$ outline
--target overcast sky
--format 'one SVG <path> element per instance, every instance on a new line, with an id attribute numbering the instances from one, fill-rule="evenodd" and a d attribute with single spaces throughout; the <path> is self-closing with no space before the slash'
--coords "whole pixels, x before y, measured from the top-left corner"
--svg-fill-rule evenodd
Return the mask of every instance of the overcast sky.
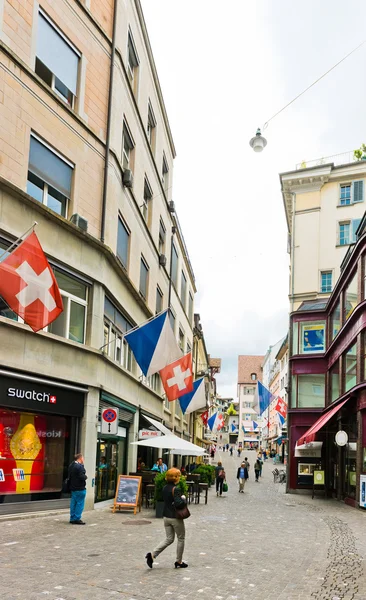
<path id="1" fill-rule="evenodd" d="M 288 277 L 287 232 L 278 173 L 295 169 L 296 163 L 353 150 L 366 140 L 366 44 L 316 86 L 269 124 L 264 134 L 269 144 L 262 154 L 254 153 L 249 146 L 250 137 L 278 110 L 365 39 L 366 6 L 362 0 L 309 0 L 305 2 L 262 0 L 141 0 L 177 152 L 174 172 L 173 195 L 195 273 L 198 290 L 194 312 L 200 312 L 208 351 L 213 356 L 222 358 L 222 374 L 217 378 L 220 395 L 236 397 L 237 354 L 264 354 L 269 346 L 285 335 L 288 323 Z"/>

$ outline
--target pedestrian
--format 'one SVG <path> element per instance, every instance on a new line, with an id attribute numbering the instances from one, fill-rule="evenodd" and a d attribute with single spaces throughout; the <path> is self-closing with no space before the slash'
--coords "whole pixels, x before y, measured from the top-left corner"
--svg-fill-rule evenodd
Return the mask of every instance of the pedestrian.
<path id="1" fill-rule="evenodd" d="M 215 455 L 215 447 L 213 446 L 211 446 L 211 452 L 210 450 L 211 458 L 214 459 Z"/>
<path id="2" fill-rule="evenodd" d="M 84 465 L 84 458 L 82 452 L 75 455 L 74 460 L 70 465 L 68 469 L 68 482 L 71 493 L 70 510 L 70 524 L 85 525 L 85 522 L 81 520 L 82 514 L 84 509 L 86 493 L 86 481 L 87 477 Z"/>
<path id="3" fill-rule="evenodd" d="M 149 568 L 152 568 L 154 559 L 170 545 L 174 542 L 175 534 L 177 535 L 177 549 L 176 560 L 174 564 L 175 568 L 184 568 L 189 567 L 187 563 L 183 562 L 183 556 L 185 541 L 185 526 L 183 518 L 177 518 L 177 514 L 176 509 L 180 509 L 186 507 L 186 496 L 182 495 L 178 485 L 181 475 L 179 469 L 171 468 L 166 472 L 166 484 L 163 489 L 164 511 L 163 509 L 164 524 L 166 536 L 165 540 L 159 544 L 153 552 L 148 552 L 145 557 Z"/>
<path id="4" fill-rule="evenodd" d="M 259 476 L 262 477 L 262 474 L 263 462 L 260 456 L 261 455 L 258 455 L 257 460 L 259 462 L 260 466 L 260 471 Z"/>
<path id="5" fill-rule="evenodd" d="M 259 481 L 259 477 L 261 469 L 261 464 L 258 458 L 257 459 L 254 466 L 255 474 L 255 481 L 257 482 Z"/>
<path id="6" fill-rule="evenodd" d="M 226 449 L 226 445 L 223 445 L 223 451 L 224 453 Z"/>
<path id="7" fill-rule="evenodd" d="M 267 453 L 265 449 L 263 451 L 263 460 L 266 461 L 267 457 Z"/>
<path id="8" fill-rule="evenodd" d="M 231 446 L 230 449 L 230 454 L 232 458 L 233 455 L 233 446 Z"/>
<path id="9" fill-rule="evenodd" d="M 248 469 L 245 462 L 243 461 L 237 471 L 237 477 L 239 484 L 239 493 L 244 493 L 244 489 L 246 481 L 248 478 Z"/>
<path id="10" fill-rule="evenodd" d="M 227 443 L 226 446 L 226 450 L 229 451 L 229 443 Z"/>
<path id="11" fill-rule="evenodd" d="M 223 488 L 223 484 L 225 480 L 226 476 L 223 466 L 221 461 L 219 461 L 216 468 L 216 490 L 217 496 L 222 496 Z"/>
<path id="12" fill-rule="evenodd" d="M 154 471 L 158 471 L 161 473 L 166 472 L 167 470 L 167 465 L 164 463 L 163 462 L 162 458 L 158 458 L 157 462 L 153 465 L 152 470 Z"/>

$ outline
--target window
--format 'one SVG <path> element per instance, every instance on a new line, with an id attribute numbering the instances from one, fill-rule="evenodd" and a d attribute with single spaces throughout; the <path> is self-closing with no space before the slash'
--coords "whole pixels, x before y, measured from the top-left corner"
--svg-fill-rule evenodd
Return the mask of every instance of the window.
<path id="1" fill-rule="evenodd" d="M 357 305 L 357 270 L 352 279 L 348 285 L 345 291 L 344 300 L 344 321 L 346 321 L 351 315 L 353 311 Z"/>
<path id="2" fill-rule="evenodd" d="M 171 308 L 169 311 L 169 319 L 173 332 L 175 331 L 175 325 L 176 319 L 175 315 L 172 310 Z"/>
<path id="3" fill-rule="evenodd" d="M 138 71 L 139 61 L 135 45 L 131 31 L 129 31 L 128 36 L 127 61 L 127 67 L 128 77 L 133 90 L 136 95 L 137 92 L 137 77 Z"/>
<path id="4" fill-rule="evenodd" d="M 193 319 L 193 297 L 191 293 L 192 292 L 189 292 L 188 301 L 188 312 L 189 322 L 192 323 Z"/>
<path id="5" fill-rule="evenodd" d="M 348 205 L 351 203 L 351 184 L 340 185 L 340 204 L 341 206 Z"/>
<path id="6" fill-rule="evenodd" d="M 187 341 L 186 354 L 187 352 L 187 354 L 191 352 L 192 350 L 191 344 Z"/>
<path id="7" fill-rule="evenodd" d="M 21 321 L 20 317 L 10 309 L 0 295 L 0 316 L 8 318 L 15 321 Z M 10 242 L 2 241 L 0 238 L 0 264 L 10 253 L 6 250 L 11 246 Z"/>
<path id="8" fill-rule="evenodd" d="M 63 302 L 64 309 L 57 319 L 48 326 L 48 332 L 80 343 L 85 343 L 86 316 L 87 312 L 88 287 L 85 283 L 78 279 L 57 269 L 54 269 L 55 276 L 60 289 Z"/>
<path id="9" fill-rule="evenodd" d="M 342 222 L 344 223 L 339 223 L 339 245 L 348 245 L 350 242 L 350 222 Z"/>
<path id="10" fill-rule="evenodd" d="M 161 313 L 163 309 L 163 293 L 161 290 L 159 286 L 157 286 L 156 293 L 156 314 Z"/>
<path id="11" fill-rule="evenodd" d="M 73 170 L 74 166 L 55 151 L 44 144 L 32 134 L 30 140 L 30 148 L 27 187 L 27 193 L 34 198 L 58 214 L 67 217 L 68 202 L 71 196 L 71 185 Z"/>
<path id="12" fill-rule="evenodd" d="M 133 170 L 133 157 L 134 143 L 128 127 L 125 121 L 123 125 L 122 146 L 122 164 L 124 169 L 128 169 Z"/>
<path id="13" fill-rule="evenodd" d="M 331 314 L 330 320 L 331 334 L 331 340 L 333 340 L 336 336 L 340 328 L 341 324 L 341 323 L 340 300 L 339 299 L 334 309 Z"/>
<path id="14" fill-rule="evenodd" d="M 165 154 L 163 154 L 162 169 L 162 182 L 165 192 L 167 192 L 169 187 L 169 169 Z"/>
<path id="15" fill-rule="evenodd" d="M 254 381 L 258 378 L 257 377 L 255 373 L 252 373 L 251 376 L 251 380 Z"/>
<path id="16" fill-rule="evenodd" d="M 38 32 L 35 69 L 36 74 L 56 92 L 59 97 L 72 107 L 74 106 L 74 101 L 77 91 L 78 69 L 80 54 L 74 46 L 43 12 L 40 12 L 38 16 Z"/>
<path id="17" fill-rule="evenodd" d="M 161 218 L 160 217 L 159 230 L 159 239 L 158 244 L 159 254 L 165 254 L 166 235 L 166 231 L 165 226 Z"/>
<path id="18" fill-rule="evenodd" d="M 357 375 L 356 364 L 357 360 L 356 351 L 356 343 L 345 353 L 345 392 L 346 392 L 356 385 L 357 381 Z"/>
<path id="19" fill-rule="evenodd" d="M 325 321 L 318 321 L 308 322 L 310 321 L 305 321 L 300 324 L 300 354 L 315 353 L 323 353 L 325 350 Z"/>
<path id="20" fill-rule="evenodd" d="M 298 408 L 306 408 L 310 407 L 313 408 L 324 407 L 325 403 L 325 375 L 321 374 L 312 374 L 308 375 L 297 375 L 297 404 Z"/>
<path id="21" fill-rule="evenodd" d="M 321 273 L 321 285 L 320 289 L 321 293 L 330 293 L 332 290 L 332 272 L 330 271 L 324 271 L 322 272 Z"/>
<path id="22" fill-rule="evenodd" d="M 147 300 L 148 285 L 148 278 L 149 268 L 143 256 L 141 256 L 140 271 L 140 283 L 139 290 L 142 297 L 146 300 Z"/>
<path id="23" fill-rule="evenodd" d="M 130 330 L 133 326 L 114 305 L 110 302 L 108 298 L 105 298 L 104 311 L 104 343 L 103 352 L 113 360 L 117 362 L 130 372 L 133 370 L 134 362 L 132 352 L 128 344 L 123 337 L 126 332 Z"/>
<path id="24" fill-rule="evenodd" d="M 177 289 L 178 277 L 178 253 L 173 243 L 172 247 L 171 266 L 171 279 Z"/>
<path id="25" fill-rule="evenodd" d="M 117 256 L 126 270 L 127 270 L 128 266 L 129 249 L 130 233 L 129 229 L 128 229 L 123 220 L 119 216 L 118 221 L 117 244 Z"/>
<path id="26" fill-rule="evenodd" d="M 150 224 L 151 215 L 151 211 L 150 207 L 153 194 L 149 183 L 147 178 L 145 176 L 144 187 L 144 199 L 142 207 L 142 211 L 144 219 L 147 224 Z"/>
<path id="27" fill-rule="evenodd" d="M 184 351 L 184 339 L 185 335 L 183 330 L 179 326 L 179 346 L 182 351 L 183 353 Z"/>
<path id="28" fill-rule="evenodd" d="M 339 374 L 340 376 L 339 367 L 339 361 L 336 361 L 336 362 L 331 368 L 329 372 L 330 384 L 330 401 L 333 402 L 339 398 L 340 394 L 340 385 Z"/>
<path id="29" fill-rule="evenodd" d="M 181 273 L 181 285 L 180 296 L 181 302 L 184 308 L 184 310 L 186 309 L 186 305 L 187 287 L 187 280 L 185 276 L 183 270 Z"/>
<path id="30" fill-rule="evenodd" d="M 152 107 L 149 101 L 148 110 L 147 131 L 147 136 L 152 150 L 154 151 L 155 149 L 156 127 L 156 121 Z"/>

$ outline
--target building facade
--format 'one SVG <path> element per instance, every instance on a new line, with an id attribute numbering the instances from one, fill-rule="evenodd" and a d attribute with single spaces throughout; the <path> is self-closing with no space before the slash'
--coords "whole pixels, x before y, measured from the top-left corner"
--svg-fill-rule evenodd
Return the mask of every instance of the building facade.
<path id="1" fill-rule="evenodd" d="M 11 505 L 20 501 L 32 503 L 32 508 L 65 505 L 61 488 L 66 469 L 75 451 L 83 451 L 88 475 L 87 506 L 114 496 L 117 474 L 136 470 L 138 450 L 130 442 L 138 440 L 140 430 L 152 427 L 143 417 L 155 417 L 184 439 L 192 439 L 189 424 L 176 403 L 164 403 L 158 375 L 144 379 L 123 336 L 130 329 L 169 307 L 171 324 L 183 353 L 193 349 L 194 276 L 172 198 L 173 164 L 175 149 L 139 0 L 116 2 L 30 0 L 16 3 L 6 0 L 0 3 L 0 112 L 2 125 L 0 133 L 0 246 L 3 259 L 9 248 L 37 220 L 36 230 L 60 286 L 65 311 L 44 331 L 34 334 L 3 302 L 0 308 L 1 366 L 0 453 L 8 458 L 6 477 L 8 487 L 1 484 L 2 510 L 11 511 Z M 101 432 L 100 413 L 108 405 L 119 409 L 118 432 L 112 436 Z M 25 463 L 18 445 L 28 434 L 31 449 Z M 12 482 L 12 468 L 24 466 L 25 482 Z M 101 462 L 108 465 L 107 471 L 98 468 Z"/>
<path id="2" fill-rule="evenodd" d="M 238 387 L 239 409 L 239 429 L 238 442 L 247 447 L 251 444 L 259 444 L 260 441 L 261 427 L 256 428 L 253 424 L 258 422 L 259 408 L 257 401 L 257 385 L 258 381 L 262 381 L 263 374 L 262 367 L 264 356 L 238 355 Z"/>

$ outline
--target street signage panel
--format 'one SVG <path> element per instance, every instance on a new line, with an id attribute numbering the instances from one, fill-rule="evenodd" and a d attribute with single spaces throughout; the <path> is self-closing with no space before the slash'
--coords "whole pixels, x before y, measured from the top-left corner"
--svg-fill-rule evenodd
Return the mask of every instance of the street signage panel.
<path id="1" fill-rule="evenodd" d="M 111 407 L 103 409 L 101 417 L 101 432 L 105 434 L 117 435 L 118 431 L 118 409 Z"/>

